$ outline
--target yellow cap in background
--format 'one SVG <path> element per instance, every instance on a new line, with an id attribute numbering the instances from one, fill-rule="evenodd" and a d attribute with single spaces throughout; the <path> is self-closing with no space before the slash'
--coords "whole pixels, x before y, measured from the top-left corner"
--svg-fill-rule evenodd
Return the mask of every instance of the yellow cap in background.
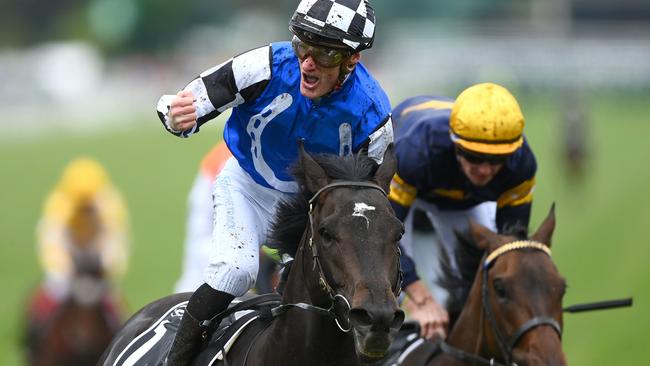
<path id="1" fill-rule="evenodd" d="M 61 179 L 59 183 L 58 190 L 65 195 L 76 205 L 89 200 L 101 190 L 105 188 L 110 184 L 108 176 L 105 170 L 100 163 L 93 159 L 92 158 L 78 158 L 69 163 L 65 169 Z"/>

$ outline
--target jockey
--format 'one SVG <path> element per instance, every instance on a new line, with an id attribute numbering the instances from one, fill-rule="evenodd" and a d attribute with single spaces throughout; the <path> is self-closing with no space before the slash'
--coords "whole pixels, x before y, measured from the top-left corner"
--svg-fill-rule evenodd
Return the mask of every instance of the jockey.
<path id="1" fill-rule="evenodd" d="M 191 296 L 167 359 L 167 365 L 188 364 L 201 344 L 203 330 L 201 324 L 227 308 L 234 297 L 242 295 L 254 285 L 258 270 L 259 245 L 264 242 L 277 203 L 297 192 L 298 188 L 287 168 L 298 158 L 297 139 L 303 140 L 305 148 L 310 153 L 350 154 L 364 149 L 379 165 L 387 147 L 393 140 L 389 100 L 381 87 L 360 61 L 362 51 L 373 46 L 375 21 L 374 12 L 366 0 L 302 0 L 289 23 L 293 38 L 290 42 L 278 42 L 243 53 L 202 73 L 177 94 L 161 96 L 157 108 L 159 117 L 168 131 L 180 137 L 188 137 L 199 131 L 200 126 L 231 107 L 232 112 L 224 128 L 224 140 L 233 155 L 227 162 L 215 182 L 213 194 L 214 224 L 208 265 L 204 273 L 204 283 Z"/>
<path id="2" fill-rule="evenodd" d="M 449 255 L 453 271 L 458 269 L 453 255 L 458 243 L 454 231 L 462 232 L 467 229 L 469 218 L 497 232 L 526 235 L 530 216 L 536 169 L 535 158 L 523 134 L 524 118 L 516 99 L 504 87 L 491 83 L 473 85 L 463 91 L 456 100 L 442 97 L 419 96 L 407 99 L 393 110 L 393 116 L 398 170 L 392 181 L 389 198 L 398 217 L 404 221 L 406 230 L 401 242 L 403 248 L 402 265 L 407 295 L 412 300 L 407 307 L 411 316 L 424 325 L 423 332 L 427 337 L 436 333 L 444 337 L 448 321 L 448 314 L 431 295 L 416 271 L 415 259 L 420 259 L 413 252 L 413 215 L 418 210 L 424 211 L 431 222 L 438 240 Z M 424 265 L 433 266 L 425 261 L 419 267 L 426 271 Z"/>
<path id="3" fill-rule="evenodd" d="M 128 262 L 129 230 L 127 209 L 121 195 L 112 184 L 104 168 L 95 160 L 88 158 L 77 158 L 68 164 L 60 180 L 45 202 L 43 215 L 37 227 L 39 260 L 45 275 L 44 284 L 34 299 L 32 312 L 35 317 L 46 317 L 71 291 L 71 281 L 76 272 L 81 270 L 77 265 L 86 258 L 98 260 L 99 268 L 95 269 L 112 281 L 117 281 L 125 274 Z M 111 299 L 106 299 L 113 312 L 117 316 L 118 309 Z"/>

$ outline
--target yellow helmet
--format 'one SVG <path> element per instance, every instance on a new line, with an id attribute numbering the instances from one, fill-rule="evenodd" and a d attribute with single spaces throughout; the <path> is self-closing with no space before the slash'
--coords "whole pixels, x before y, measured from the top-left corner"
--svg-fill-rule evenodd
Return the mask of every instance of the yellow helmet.
<path id="1" fill-rule="evenodd" d="M 105 170 L 100 163 L 93 159 L 89 158 L 78 158 L 70 162 L 66 167 L 59 183 L 58 190 L 67 196 L 70 201 L 77 205 L 89 200 L 99 192 L 109 186 L 109 179 Z"/>
<path id="2" fill-rule="evenodd" d="M 490 155 L 502 155 L 511 154 L 521 146 L 523 142 L 524 118 L 517 101 L 508 90 L 499 85 L 491 83 L 483 83 L 474 85 L 464 90 L 457 98 L 452 109 L 450 119 L 450 132 L 452 140 L 462 148 L 471 152 Z"/>

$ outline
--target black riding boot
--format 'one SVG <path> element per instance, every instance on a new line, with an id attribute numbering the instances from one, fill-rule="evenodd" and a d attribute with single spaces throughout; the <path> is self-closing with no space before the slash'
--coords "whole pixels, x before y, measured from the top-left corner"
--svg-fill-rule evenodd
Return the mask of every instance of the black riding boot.
<path id="1" fill-rule="evenodd" d="M 204 284 L 197 289 L 191 297 L 181 320 L 175 337 L 165 363 L 166 366 L 181 366 L 190 365 L 197 354 L 203 342 L 203 333 L 206 329 L 200 325 L 205 320 L 209 320 L 226 309 L 235 296 L 212 289 L 209 285 Z"/>

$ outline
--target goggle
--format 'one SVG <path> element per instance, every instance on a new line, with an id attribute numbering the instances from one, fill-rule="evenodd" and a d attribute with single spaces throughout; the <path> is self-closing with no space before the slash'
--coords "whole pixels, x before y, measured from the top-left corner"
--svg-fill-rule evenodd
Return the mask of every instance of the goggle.
<path id="1" fill-rule="evenodd" d="M 346 58 L 350 56 L 350 52 L 331 48 L 319 47 L 310 45 L 302 41 L 295 35 L 291 41 L 294 52 L 300 61 L 302 61 L 311 55 L 316 64 L 322 67 L 330 68 L 340 65 Z"/>
<path id="2" fill-rule="evenodd" d="M 457 155 L 462 157 L 470 163 L 472 164 L 481 165 L 485 163 L 494 166 L 505 164 L 508 158 L 508 155 L 487 155 L 477 154 L 464 150 L 460 148 L 456 148 Z"/>

